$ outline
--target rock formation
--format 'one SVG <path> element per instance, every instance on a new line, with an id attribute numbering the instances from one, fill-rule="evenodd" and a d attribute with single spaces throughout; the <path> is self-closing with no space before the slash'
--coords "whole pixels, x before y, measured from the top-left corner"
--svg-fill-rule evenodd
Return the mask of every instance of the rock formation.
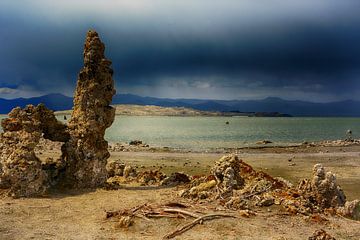
<path id="1" fill-rule="evenodd" d="M 228 195 L 232 195 L 233 190 L 239 189 L 243 186 L 244 182 L 243 178 L 240 176 L 241 170 L 240 172 L 241 160 L 235 155 L 227 155 L 216 161 L 214 167 L 212 168 L 212 172 L 215 177 L 217 184 L 219 192 L 221 198 L 223 194 Z"/>
<path id="2" fill-rule="evenodd" d="M 66 168 L 60 184 L 70 187 L 81 188 L 88 188 L 97 187 L 103 185 L 107 178 L 106 165 L 107 159 L 110 155 L 107 148 L 109 144 L 104 140 L 105 130 L 114 122 L 115 109 L 110 106 L 112 98 L 115 93 L 114 84 L 112 77 L 113 71 L 110 67 L 111 61 L 107 60 L 104 55 L 105 46 L 101 41 L 98 35 L 95 31 L 90 30 L 87 35 L 84 47 L 84 66 L 79 73 L 77 85 L 74 98 L 74 105 L 72 115 L 68 125 L 70 140 L 66 142 L 62 148 L 62 158 L 66 164 Z"/>
<path id="3" fill-rule="evenodd" d="M 344 206 L 345 202 L 346 202 L 346 198 L 342 190 L 338 185 L 336 181 L 336 175 L 330 172 L 325 172 L 324 167 L 320 164 L 315 164 L 313 170 L 313 177 L 311 181 L 307 180 L 302 180 L 299 185 L 299 191 L 309 199 L 316 202 L 318 206 L 324 209 L 332 207 L 337 207 Z"/>
<path id="4" fill-rule="evenodd" d="M 357 199 L 352 201 L 347 201 L 344 206 L 337 209 L 337 212 L 342 215 L 349 218 L 360 221 L 360 200 Z"/>
<path id="5" fill-rule="evenodd" d="M 107 159 L 110 155 L 107 149 L 108 145 L 104 139 L 105 131 L 112 123 L 116 112 L 110 105 L 115 91 L 112 77 L 113 71 L 110 67 L 111 62 L 105 58 L 104 53 L 105 48 L 98 35 L 95 31 L 88 31 L 84 48 L 84 66 L 79 75 L 74 100 L 74 105 L 72 117 L 67 127 L 56 119 L 53 112 L 40 105 L 36 106 L 28 105 L 25 109 L 15 108 L 9 114 L 9 118 L 2 120 L 2 126 L 5 132 L 1 134 L 0 145 L 0 188 L 8 188 L 10 195 L 15 197 L 40 195 L 45 192 L 50 185 L 56 185 L 77 188 L 97 187 L 103 185 L 107 178 L 106 165 Z M 42 138 L 53 141 L 64 142 L 61 159 L 52 159 L 43 163 L 36 157 L 34 149 Z"/>
<path id="6" fill-rule="evenodd" d="M 124 172 L 125 164 L 115 160 L 111 160 L 113 161 L 108 161 L 106 167 L 108 177 L 121 176 L 123 176 Z"/>
<path id="7" fill-rule="evenodd" d="M 167 177 L 162 180 L 161 183 L 162 186 L 176 186 L 182 184 L 188 183 L 190 182 L 190 178 L 187 174 L 180 172 L 174 172 L 170 174 L 171 175 Z"/>
<path id="8" fill-rule="evenodd" d="M 23 109 L 19 108 L 14 108 L 9 114 L 9 118 L 4 119 L 1 123 L 4 131 L 1 135 L 1 143 L 0 148 L 1 152 L 0 159 L 0 188 L 9 188 L 9 195 L 16 197 L 23 197 L 39 195 L 45 192 L 49 186 L 49 181 L 48 177 L 50 172 L 43 169 L 43 165 L 35 154 L 34 149 L 39 142 L 41 137 L 55 141 L 66 141 L 70 138 L 66 130 L 66 126 L 57 121 L 52 111 L 45 108 L 45 106 L 41 104 L 37 106 L 29 105 Z"/>
<path id="9" fill-rule="evenodd" d="M 320 230 L 316 230 L 313 234 L 313 235 L 308 238 L 308 240 L 335 240 L 335 238 L 328 234 L 325 230 L 321 229 Z"/>

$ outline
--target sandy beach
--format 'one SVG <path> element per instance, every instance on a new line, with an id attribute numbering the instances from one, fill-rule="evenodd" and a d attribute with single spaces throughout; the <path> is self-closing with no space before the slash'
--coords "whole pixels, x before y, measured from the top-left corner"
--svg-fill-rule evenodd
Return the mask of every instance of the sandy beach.
<path id="1" fill-rule="evenodd" d="M 0 239 L 159 239 L 191 219 L 153 219 L 149 220 L 137 219 L 135 224 L 125 229 L 115 227 L 114 221 L 105 219 L 105 211 L 115 210 L 135 207 L 144 203 L 153 204 L 163 204 L 169 202 L 180 202 L 190 206 L 194 203 L 177 195 L 183 186 L 173 187 L 165 187 L 143 186 L 131 184 L 123 186 L 117 190 L 83 190 L 51 191 L 48 195 L 38 198 L 30 198 L 12 199 L 4 196 L 0 201 L 0 235 Z M 222 212 L 235 214 L 239 217 L 235 219 L 227 218 L 206 222 L 180 235 L 177 239 L 306 239 L 316 230 L 323 229 L 337 239 L 360 239 L 360 222 L 333 215 L 325 215 L 323 220 L 313 219 L 309 216 L 297 215 L 289 215 L 277 205 L 254 209 L 256 216 L 244 217 L 236 211 L 222 209 Z M 320 162 L 329 170 L 336 174 L 339 185 L 343 188 L 348 200 L 360 198 L 359 178 L 360 166 L 360 146 L 348 146 L 346 147 L 304 147 L 239 149 L 235 151 L 238 156 L 257 170 L 262 170 L 274 176 L 280 176 L 295 184 L 302 178 L 310 178 L 313 165 Z M 173 151 L 169 149 L 153 149 L 149 148 L 138 148 L 126 151 L 111 151 L 110 160 L 117 160 L 141 170 L 159 169 L 167 174 L 180 171 L 192 175 L 208 174 L 213 163 L 227 152 L 195 152 Z M 52 146 L 40 155 L 42 159 L 59 156 L 60 150 Z M 205 212 L 211 212 L 215 210 L 210 206 L 200 204 Z"/>

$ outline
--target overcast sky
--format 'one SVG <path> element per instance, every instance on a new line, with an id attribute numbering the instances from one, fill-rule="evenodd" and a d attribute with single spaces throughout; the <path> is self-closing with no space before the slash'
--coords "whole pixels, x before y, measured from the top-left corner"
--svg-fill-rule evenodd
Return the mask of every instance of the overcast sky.
<path id="1" fill-rule="evenodd" d="M 106 57 L 113 61 L 114 76 L 118 93 L 130 93 L 146 96 L 180 98 L 243 99 L 261 99 L 269 96 L 323 102 L 351 99 L 360 100 L 360 1 L 356 0 L 295 0 L 241 0 L 228 1 L 192 0 L 101 0 L 63 0 L 59 1 L 43 0 L 0 0 L 0 98 L 28 97 L 57 92 L 72 96 L 78 73 L 82 66 L 82 47 L 87 30 L 91 28 L 97 30 L 106 46 Z"/>

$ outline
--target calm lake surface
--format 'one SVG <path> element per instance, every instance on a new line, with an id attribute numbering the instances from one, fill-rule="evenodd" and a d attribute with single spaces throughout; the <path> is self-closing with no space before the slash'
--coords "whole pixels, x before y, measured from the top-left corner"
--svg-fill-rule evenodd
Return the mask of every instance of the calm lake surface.
<path id="1" fill-rule="evenodd" d="M 333 140 L 346 138 L 346 129 L 351 129 L 355 138 L 360 138 L 360 118 L 263 118 L 241 117 L 171 117 L 139 116 L 117 116 L 114 123 L 106 132 L 106 139 L 111 142 L 128 142 L 136 139 L 141 140 L 151 146 L 163 146 L 192 149 L 231 148 L 255 145 L 256 142 L 262 140 L 269 140 L 273 142 L 273 145 L 285 145 L 307 141 Z M 6 116 L 0 116 L 1 119 Z"/>
<path id="2" fill-rule="evenodd" d="M 285 145 L 293 143 L 300 143 L 304 141 L 336 140 L 345 138 L 347 129 L 352 129 L 354 137 L 358 138 L 360 135 L 360 118 L 263 118 L 241 117 L 147 117 L 125 116 L 118 116 L 111 128 L 107 130 L 106 137 L 109 141 L 123 141 L 127 142 L 131 140 L 138 139 L 142 140 L 150 145 L 175 147 L 180 148 L 201 149 L 225 147 L 239 147 L 253 145 L 258 141 L 266 139 L 272 141 L 276 145 Z M 229 124 L 225 124 L 228 120 Z"/>

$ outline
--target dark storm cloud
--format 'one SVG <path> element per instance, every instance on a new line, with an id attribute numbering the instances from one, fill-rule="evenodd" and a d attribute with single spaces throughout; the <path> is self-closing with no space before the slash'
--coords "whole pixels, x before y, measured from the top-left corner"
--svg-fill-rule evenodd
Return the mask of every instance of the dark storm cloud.
<path id="1" fill-rule="evenodd" d="M 2 57 L 0 61 L 0 88 L 21 88 L 20 93 L 30 92 L 30 94 L 59 91 L 71 95 L 75 82 L 77 73 L 82 64 L 82 45 L 87 28 L 94 28 L 99 31 L 107 47 L 106 54 L 112 61 L 119 92 L 130 92 L 156 96 L 178 97 L 225 98 L 257 98 L 269 96 L 324 101 L 358 97 L 360 90 L 360 17 L 358 11 L 360 4 L 356 1 L 328 1 L 321 3 L 290 1 L 282 1 L 254 3 L 250 1 L 229 1 L 211 4 L 207 1 L 173 1 L 171 5 L 166 1 L 107 1 L 90 1 L 84 6 L 78 1 L 73 2 L 67 1 L 51 5 L 44 1 L 25 1 L 17 4 L 9 2 L 0 3 L 0 53 Z"/>

